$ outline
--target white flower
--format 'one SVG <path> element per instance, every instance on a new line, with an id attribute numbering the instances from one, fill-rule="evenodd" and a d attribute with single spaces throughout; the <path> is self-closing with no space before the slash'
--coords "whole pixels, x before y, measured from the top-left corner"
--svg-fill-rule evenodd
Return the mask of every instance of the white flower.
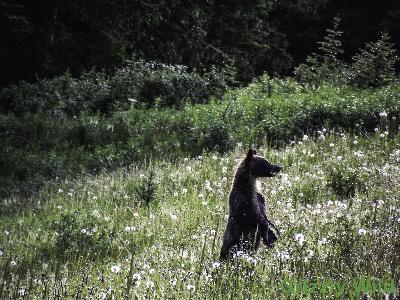
<path id="1" fill-rule="evenodd" d="M 131 231 L 131 227 L 127 226 L 125 228 L 126 233 L 127 232 Z"/>
<path id="2" fill-rule="evenodd" d="M 303 138 L 304 141 L 308 140 L 309 137 L 306 135 L 304 135 Z"/>
<path id="3" fill-rule="evenodd" d="M 187 284 L 187 289 L 190 291 L 194 291 L 195 290 L 195 286 L 190 284 L 188 286 Z"/>
<path id="4" fill-rule="evenodd" d="M 116 273 L 120 272 L 121 269 L 119 265 L 114 265 L 111 267 L 111 271 L 114 273 Z"/>
<path id="5" fill-rule="evenodd" d="M 135 275 L 134 273 L 132 277 L 133 279 L 133 280 L 137 281 L 141 280 L 141 275 L 139 273 L 135 273 Z"/>
<path id="6" fill-rule="evenodd" d="M 17 262 L 13 260 L 10 262 L 10 266 L 13 267 L 17 265 Z"/>
<path id="7" fill-rule="evenodd" d="M 379 129 L 378 128 L 374 128 L 374 130 L 376 133 Z"/>
<path id="8" fill-rule="evenodd" d="M 227 171 L 227 167 L 223 167 L 222 170 L 223 173 L 226 173 Z"/>
<path id="9" fill-rule="evenodd" d="M 382 132 L 380 135 L 381 138 L 384 138 L 385 136 L 384 132 L 383 134 Z"/>
<path id="10" fill-rule="evenodd" d="M 212 264 L 212 268 L 214 269 L 218 269 L 220 267 L 220 263 L 219 262 L 215 262 Z"/>
<path id="11" fill-rule="evenodd" d="M 3 256 L 3 253 L 0 249 L 0 257 Z"/>
<path id="12" fill-rule="evenodd" d="M 154 286 L 154 282 L 150 280 L 149 279 L 146 283 L 146 287 L 149 288 L 153 288 Z"/>
<path id="13" fill-rule="evenodd" d="M 173 220 L 177 220 L 178 217 L 174 214 L 170 214 L 171 219 Z"/>
<path id="14" fill-rule="evenodd" d="M 191 171 L 191 166 L 188 166 L 186 167 L 187 171 Z"/>
<path id="15" fill-rule="evenodd" d="M 297 233 L 296 235 L 295 233 L 294 239 L 298 242 L 300 246 L 302 246 L 305 240 L 304 235 L 301 233 Z"/>
<path id="16" fill-rule="evenodd" d="M 61 189 L 62 188 L 58 189 L 58 193 L 62 193 L 64 191 Z"/>
<path id="17" fill-rule="evenodd" d="M 185 188 L 182 189 L 182 194 L 186 194 L 187 193 L 187 189 Z"/>
<path id="18" fill-rule="evenodd" d="M 320 239 L 322 240 L 318 240 L 318 244 L 321 245 L 325 245 L 327 243 L 327 239 L 325 238 Z"/>
<path id="19" fill-rule="evenodd" d="M 360 228 L 358 232 L 360 235 L 365 235 L 367 232 L 364 228 Z"/>
<path id="20" fill-rule="evenodd" d="M 200 198 L 204 198 L 204 194 L 203 193 L 199 193 L 198 197 Z"/>
<path id="21" fill-rule="evenodd" d="M 336 145 L 334 143 L 329 143 L 331 144 L 328 146 L 333 147 Z"/>
<path id="22" fill-rule="evenodd" d="M 356 141 L 355 139 L 353 142 L 354 145 L 357 145 L 358 143 L 357 139 Z"/>
<path id="23" fill-rule="evenodd" d="M 380 112 L 379 115 L 381 118 L 386 118 L 387 117 L 387 113 L 385 112 Z"/>
<path id="24" fill-rule="evenodd" d="M 81 228 L 81 233 L 84 234 L 88 233 L 87 232 L 87 231 L 84 227 L 82 230 Z"/>
<path id="25" fill-rule="evenodd" d="M 283 260 L 287 260 L 290 259 L 290 255 L 288 251 L 287 250 L 283 250 L 283 251 L 277 253 L 277 256 L 283 259 Z"/>
<path id="26" fill-rule="evenodd" d="M 179 195 L 178 192 L 174 192 L 173 195 L 175 197 L 177 197 Z"/>
<path id="27" fill-rule="evenodd" d="M 338 156 L 337 159 L 339 161 L 343 160 L 342 159 L 342 156 Z"/>
<path id="28" fill-rule="evenodd" d="M 217 160 L 219 158 L 215 155 L 213 155 L 212 158 L 213 160 Z"/>

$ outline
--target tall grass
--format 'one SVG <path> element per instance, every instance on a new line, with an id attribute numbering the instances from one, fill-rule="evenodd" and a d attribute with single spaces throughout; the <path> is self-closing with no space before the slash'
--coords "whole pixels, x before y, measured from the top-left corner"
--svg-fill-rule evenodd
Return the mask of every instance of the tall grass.
<path id="1" fill-rule="evenodd" d="M 50 178 L 65 178 L 87 173 L 95 174 L 104 169 L 113 169 L 140 162 L 147 158 L 158 159 L 178 159 L 183 156 L 195 157 L 206 151 L 217 151 L 221 153 L 232 151 L 238 142 L 244 146 L 269 144 L 281 146 L 300 138 L 305 134 L 334 128 L 337 132 L 374 132 L 375 128 L 386 130 L 391 134 L 397 134 L 400 123 L 400 89 L 397 84 L 378 89 L 362 90 L 349 87 L 340 87 L 325 86 L 315 91 L 304 90 L 300 85 L 290 81 L 271 81 L 267 76 L 245 88 L 227 93 L 222 101 L 213 101 L 207 104 L 187 106 L 180 110 L 168 109 L 163 110 L 134 108 L 126 111 L 114 112 L 111 116 L 83 113 L 79 116 L 61 118 L 41 113 L 16 116 L 12 114 L 0 115 L 0 136 L 2 143 L 0 150 L 0 167 L 3 171 L 0 175 L 0 195 L 6 195 L 23 190 L 30 192 Z M 380 117 L 383 112 L 387 117 Z"/>
<path id="2" fill-rule="evenodd" d="M 233 263 L 221 264 L 217 261 L 223 231 L 227 218 L 227 198 L 235 166 L 245 151 L 243 144 L 236 144 L 233 150 L 224 154 L 213 153 L 192 157 L 183 157 L 173 162 L 161 160 L 124 170 L 83 177 L 43 187 L 39 194 L 30 199 L 30 207 L 14 209 L 19 199 L 12 196 L 1 203 L 2 216 L 0 222 L 0 299 L 7 299 L 215 299 L 300 299 L 310 297 L 318 299 L 359 298 L 366 292 L 375 299 L 398 290 L 400 275 L 400 226 L 399 185 L 400 139 L 398 135 L 391 136 L 382 129 L 369 135 L 320 132 L 314 137 L 306 135 L 286 147 L 275 149 L 265 145 L 260 146 L 260 153 L 284 167 L 280 177 L 263 180 L 260 188 L 266 197 L 269 215 L 280 229 L 282 235 L 272 250 L 261 249 L 254 257 L 240 256 Z M 148 178 L 150 170 L 154 171 L 155 200 L 143 203 L 134 191 Z M 314 295 L 311 289 L 311 283 L 320 283 Z M 371 283 L 383 283 L 379 288 Z"/>

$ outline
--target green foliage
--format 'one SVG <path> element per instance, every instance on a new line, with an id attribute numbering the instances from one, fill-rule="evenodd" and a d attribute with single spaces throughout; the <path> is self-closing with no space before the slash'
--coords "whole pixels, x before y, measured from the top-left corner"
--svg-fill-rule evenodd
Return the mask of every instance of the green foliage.
<path id="1" fill-rule="evenodd" d="M 222 101 L 213 101 L 209 103 L 186 106 L 181 110 L 169 109 L 148 109 L 137 107 L 126 111 L 116 112 L 108 116 L 83 114 L 76 117 L 60 118 L 43 114 L 29 114 L 19 117 L 12 114 L 0 116 L 0 133 L 3 145 L 0 149 L 0 165 L 3 171 L 0 175 L 1 187 L 3 195 L 19 190 L 32 191 L 47 178 L 64 178 L 88 172 L 95 174 L 104 169 L 112 169 L 142 161 L 148 156 L 154 159 L 201 155 L 205 151 L 215 151 L 224 152 L 234 148 L 238 142 L 246 146 L 259 145 L 266 142 L 278 146 L 300 138 L 305 134 L 324 130 L 374 132 L 375 127 L 394 135 L 398 130 L 400 115 L 399 99 L 400 91 L 398 85 L 392 85 L 375 90 L 367 90 L 363 91 L 349 87 L 336 87 L 326 86 L 316 91 L 307 91 L 294 81 L 270 80 L 272 95 L 268 94 L 269 79 L 266 77 L 244 88 L 227 93 Z M 387 116 L 383 124 L 379 112 L 385 112 Z"/>
<path id="2" fill-rule="evenodd" d="M 362 191 L 364 187 L 363 181 L 358 173 L 358 170 L 342 165 L 334 165 L 329 172 L 327 178 L 327 186 L 332 189 L 335 194 L 341 199 L 346 199 L 355 196 L 357 191 Z"/>
<path id="3" fill-rule="evenodd" d="M 157 186 L 155 176 L 155 172 L 153 168 L 151 167 L 149 172 L 141 178 L 141 180 L 135 188 L 134 191 L 136 198 L 139 203 L 143 203 L 144 205 L 148 205 L 153 202 L 155 201 L 156 197 Z"/>
<path id="4" fill-rule="evenodd" d="M 383 32 L 379 40 L 375 42 L 368 43 L 365 48 L 353 57 L 353 63 L 351 67 L 352 70 L 351 75 L 350 83 L 362 87 L 378 87 L 394 81 L 396 77 L 396 73 L 395 66 L 399 59 L 395 49 L 394 44 L 390 43 L 390 36 L 386 33 Z"/>
<path id="5" fill-rule="evenodd" d="M 114 230 L 105 224 L 103 223 L 99 223 L 97 218 L 87 211 L 74 211 L 70 212 L 61 213 L 55 220 L 51 221 L 50 228 L 54 237 L 54 249 L 50 249 L 49 251 L 54 251 L 57 259 L 65 260 L 66 256 L 73 257 L 85 256 L 93 259 L 97 259 L 105 255 L 109 254 L 112 246 L 112 241 L 115 236 Z"/>
<path id="6" fill-rule="evenodd" d="M 213 97 L 220 98 L 234 78 L 230 71 L 219 71 L 213 67 L 208 72 L 201 75 L 195 71 L 190 71 L 184 66 L 175 66 L 137 60 L 128 60 L 123 68 L 117 70 L 112 77 L 107 77 L 104 73 L 91 71 L 83 74 L 80 79 L 75 79 L 68 73 L 52 79 L 40 80 L 34 84 L 25 82 L 2 89 L 0 93 L 0 112 L 12 112 L 18 114 L 44 112 L 57 117 L 77 116 L 83 112 L 92 113 L 99 112 L 105 114 L 120 110 L 126 110 L 132 106 L 151 107 L 167 107 L 182 108 L 185 104 L 206 103 Z"/>

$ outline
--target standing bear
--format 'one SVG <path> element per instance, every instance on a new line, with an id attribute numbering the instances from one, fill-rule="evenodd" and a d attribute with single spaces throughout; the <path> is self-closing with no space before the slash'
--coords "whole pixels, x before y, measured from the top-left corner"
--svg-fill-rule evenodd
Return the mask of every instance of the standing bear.
<path id="1" fill-rule="evenodd" d="M 229 197 L 229 217 L 223 239 L 223 243 L 220 255 L 220 260 L 226 260 L 232 257 L 238 251 L 248 252 L 257 250 L 259 246 L 261 237 L 266 247 L 270 247 L 278 239 L 270 227 L 276 228 L 267 218 L 265 212 L 265 201 L 264 196 L 257 191 L 256 184 L 257 178 L 264 177 L 274 177 L 281 169 L 281 167 L 273 164 L 261 156 L 257 156 L 255 150 L 249 149 L 247 155 L 239 164 L 236 171 Z"/>

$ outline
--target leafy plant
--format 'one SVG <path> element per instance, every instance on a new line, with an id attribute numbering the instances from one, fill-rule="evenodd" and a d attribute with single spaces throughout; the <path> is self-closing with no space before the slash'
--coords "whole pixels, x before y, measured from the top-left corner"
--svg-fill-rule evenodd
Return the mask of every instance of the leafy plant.
<path id="1" fill-rule="evenodd" d="M 135 195 L 138 202 L 147 205 L 155 201 L 156 197 L 157 183 L 156 185 L 155 178 L 155 172 L 153 168 L 150 168 L 150 170 L 146 176 L 145 174 L 137 186 L 134 190 Z"/>

